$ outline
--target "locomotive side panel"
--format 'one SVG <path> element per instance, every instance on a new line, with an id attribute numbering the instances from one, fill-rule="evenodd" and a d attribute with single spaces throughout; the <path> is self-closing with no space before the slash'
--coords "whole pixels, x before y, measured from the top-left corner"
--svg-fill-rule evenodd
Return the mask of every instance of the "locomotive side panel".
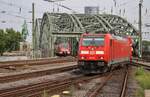
<path id="1" fill-rule="evenodd" d="M 111 39 L 110 42 L 111 40 L 110 45 L 110 58 L 111 56 L 110 60 L 110 64 L 113 64 L 121 62 L 128 61 L 130 60 L 130 48 L 129 41 L 127 39 L 123 40 Z"/>

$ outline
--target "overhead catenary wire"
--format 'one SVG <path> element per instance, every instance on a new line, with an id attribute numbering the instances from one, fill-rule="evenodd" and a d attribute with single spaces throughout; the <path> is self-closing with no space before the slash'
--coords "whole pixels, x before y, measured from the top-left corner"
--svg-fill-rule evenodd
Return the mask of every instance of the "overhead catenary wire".
<path id="1" fill-rule="evenodd" d="M 13 16 L 14 17 L 23 19 L 27 19 L 27 20 L 31 18 L 24 17 L 19 15 L 15 15 L 10 13 L 5 12 L 7 13 L 3 13 L 3 15 Z"/>
<path id="2" fill-rule="evenodd" d="M 74 13 L 78 13 L 78 12 L 68 7 L 61 4 L 55 3 L 54 4 L 64 8 L 73 12 Z"/>
<path id="3" fill-rule="evenodd" d="M 0 0 L 0 3 L 10 6 L 11 6 L 21 9 L 19 8 L 26 10 L 31 10 L 25 7 L 21 6 L 11 3 L 6 2 L 2 0 Z"/>
<path id="4" fill-rule="evenodd" d="M 20 14 L 20 12 L 15 10 L 12 11 L 12 10 L 7 9 L 3 7 L 0 7 L 1 12 L 0 10 L 0 12 L 3 13 L 7 12 L 11 13 Z"/>
<path id="5" fill-rule="evenodd" d="M 78 12 L 68 7 L 61 4 L 54 2 L 56 1 L 48 0 L 43 0 L 51 3 L 53 3 L 55 5 L 59 6 L 68 10 L 69 10 L 74 13 L 78 13 Z M 54 12 L 54 9 L 53 10 Z"/>
<path id="6" fill-rule="evenodd" d="M 3 21 L 1 18 L 0 23 L 16 23 L 14 24 L 19 23 L 23 23 L 24 20 L 16 20 L 18 21 L 5 19 Z M 31 25 L 31 22 L 29 21 L 27 21 L 28 25 L 30 23 Z"/>
<path id="7" fill-rule="evenodd" d="M 22 12 L 22 10 L 26 10 L 27 12 L 30 12 L 31 11 L 31 8 L 27 8 L 27 7 L 20 6 L 12 3 L 9 3 L 5 1 L 0 0 L 0 4 L 4 4 L 8 6 L 14 7 L 19 9 L 17 9 L 18 10 L 18 12 L 13 12 L 13 13 L 21 13 Z M 38 13 L 44 13 L 44 11 L 38 11 L 37 9 L 36 12 L 38 14 Z M 44 6 L 41 3 L 40 6 Z M 65 0 L 61 0 L 61 1 L 65 1 Z M 58 1 L 58 0 L 55 1 Z M 59 1 L 60 1 L 60 0 Z M 38 5 L 39 5 L 39 4 Z"/>

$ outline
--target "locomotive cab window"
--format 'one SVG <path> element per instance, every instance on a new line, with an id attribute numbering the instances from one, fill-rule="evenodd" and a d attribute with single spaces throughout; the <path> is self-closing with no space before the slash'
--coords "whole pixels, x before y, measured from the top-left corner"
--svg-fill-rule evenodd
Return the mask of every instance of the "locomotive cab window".
<path id="1" fill-rule="evenodd" d="M 68 48 L 69 46 L 69 44 L 67 43 L 63 43 L 62 42 L 61 47 Z"/>
<path id="2" fill-rule="evenodd" d="M 82 46 L 104 46 L 104 37 L 84 37 L 82 41 Z"/>

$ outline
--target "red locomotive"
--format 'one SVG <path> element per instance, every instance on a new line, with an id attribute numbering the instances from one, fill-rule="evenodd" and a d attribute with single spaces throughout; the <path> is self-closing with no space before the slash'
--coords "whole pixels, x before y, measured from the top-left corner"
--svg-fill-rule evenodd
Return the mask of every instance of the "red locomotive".
<path id="1" fill-rule="evenodd" d="M 62 42 L 55 45 L 55 54 L 58 56 L 66 56 L 71 54 L 71 47 L 69 43 L 70 42 Z"/>
<path id="2" fill-rule="evenodd" d="M 85 73 L 95 73 L 104 72 L 108 71 L 111 67 L 117 63 L 124 62 L 129 62 L 131 59 L 132 54 L 131 53 L 131 39 L 130 37 L 124 38 L 117 36 L 116 36 L 109 34 L 89 34 L 85 33 L 87 34 L 82 34 L 81 38 L 80 39 L 79 45 L 78 58 L 78 65 L 79 69 Z"/>

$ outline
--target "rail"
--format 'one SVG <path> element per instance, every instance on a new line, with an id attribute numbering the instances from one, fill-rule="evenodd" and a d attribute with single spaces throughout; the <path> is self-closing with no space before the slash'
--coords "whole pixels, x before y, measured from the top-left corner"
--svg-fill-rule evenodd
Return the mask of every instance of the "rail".
<path id="1" fill-rule="evenodd" d="M 121 93 L 120 97 L 125 97 L 125 93 L 127 85 L 128 75 L 128 69 L 124 72 L 127 72 L 125 74 L 123 83 Z"/>
<path id="2" fill-rule="evenodd" d="M 41 76 L 47 75 L 54 74 L 67 71 L 72 70 L 77 68 L 77 65 L 73 65 L 71 66 L 67 66 L 59 67 L 51 69 L 47 69 L 35 71 L 26 73 L 17 74 L 5 76 L 0 77 L 0 83 L 5 83 L 8 82 L 6 83 L 11 82 L 23 79 L 27 79 Z"/>
<path id="3" fill-rule="evenodd" d="M 66 57 L 64 58 L 53 58 L 47 59 L 49 58 L 44 59 L 40 59 L 28 60 L 12 61 L 10 61 L 0 62 L 0 68 L 7 68 L 11 66 L 20 67 L 18 66 L 31 65 L 38 65 L 47 64 L 58 63 L 69 62 L 76 61 L 76 59 L 72 57 Z"/>
<path id="4" fill-rule="evenodd" d="M 131 63 L 131 65 L 138 67 L 144 67 L 144 69 L 149 70 L 150 70 L 150 63 L 142 61 L 133 60 Z"/>
<path id="5" fill-rule="evenodd" d="M 114 82 L 113 80 L 114 76 L 116 79 L 117 78 L 119 77 L 116 77 L 115 76 L 116 76 L 115 71 L 111 73 L 110 74 L 110 75 L 105 78 L 103 82 L 99 83 L 100 84 L 93 86 L 95 87 L 91 87 L 93 88 L 89 90 L 84 97 L 97 97 L 100 93 L 100 91 L 103 95 L 103 97 L 105 93 L 103 94 L 103 92 L 102 92 L 105 87 L 106 85 L 106 87 L 109 86 L 109 83 L 113 83 Z M 119 79 L 122 80 L 120 84 L 120 80 L 118 84 L 117 82 L 118 85 L 116 86 L 120 86 L 121 87 L 121 91 L 119 88 L 119 92 L 115 92 L 118 94 L 118 97 L 124 97 L 127 84 L 128 76 L 128 71 L 126 67 L 124 67 L 126 68 L 122 70 L 121 68 L 120 73 L 121 71 L 124 76 L 123 76 Z M 110 92 L 114 93 L 112 92 L 113 90 L 113 88 L 111 92 L 110 90 Z M 116 85 L 116 83 L 114 84 Z"/>
<path id="6" fill-rule="evenodd" d="M 41 94 L 43 90 L 44 91 L 45 90 L 52 91 L 56 89 L 59 89 L 63 87 L 69 86 L 74 84 L 79 83 L 83 81 L 85 81 L 97 78 L 101 76 L 105 76 L 103 75 L 96 75 L 91 77 L 87 77 L 83 75 L 78 75 L 73 77 L 72 77 L 65 79 L 65 78 L 61 80 L 59 79 L 58 81 L 58 79 L 50 81 L 48 81 L 32 85 L 22 87 L 11 89 L 11 91 L 7 91 L 2 93 L 0 93 L 0 97 L 14 97 L 18 96 L 17 97 L 25 95 L 27 97 L 35 97 Z"/>

